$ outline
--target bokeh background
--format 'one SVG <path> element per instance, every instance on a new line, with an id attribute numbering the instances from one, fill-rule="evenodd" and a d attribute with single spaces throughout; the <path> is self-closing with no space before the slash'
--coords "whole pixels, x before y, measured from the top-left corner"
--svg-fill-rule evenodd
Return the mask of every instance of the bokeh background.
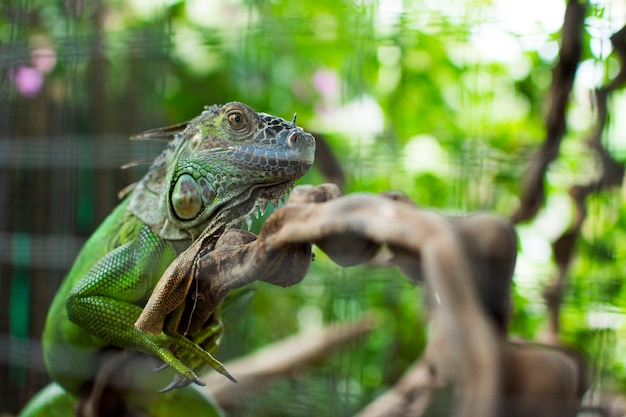
<path id="1" fill-rule="evenodd" d="M 313 0 L 158 0 L 4 0 L 0 6 L 0 415 L 16 413 L 36 391 L 49 381 L 42 364 L 39 340 L 50 301 L 83 242 L 118 202 L 118 192 L 145 173 L 146 164 L 124 164 L 151 160 L 165 146 L 161 143 L 129 142 L 128 137 L 143 130 L 188 120 L 209 104 L 240 100 L 259 110 L 290 119 L 296 111 L 300 127 L 322 134 L 343 169 L 345 192 L 401 190 L 422 205 L 457 214 L 482 209 L 510 215 L 519 204 L 522 177 L 529 161 L 545 137 L 544 110 L 558 51 L 566 2 L 562 0 L 511 2 L 504 0 Z M 289 290 L 258 284 L 255 297 L 217 355 L 222 360 L 241 356 L 288 335 L 376 312 L 380 328 L 321 361 L 273 383 L 233 411 L 233 415 L 352 416 L 391 385 L 421 353 L 428 330 L 419 292 L 394 268 L 339 268 L 319 252 L 306 280 Z M 542 291 L 556 272 L 550 245 L 571 223 L 574 211 L 567 189 L 598 176 L 598 163 L 583 141 L 595 121 L 590 92 L 613 78 L 620 68 L 608 38 L 626 22 L 626 5 L 620 1 L 592 1 L 587 8 L 581 60 L 567 113 L 568 132 L 546 178 L 547 200 L 536 218 L 518 226 L 520 249 L 515 281 L 513 336 L 537 340 L 548 321 Z M 620 391 L 626 388 L 625 303 L 626 212 L 622 187 L 614 187 L 591 196 L 561 315 L 563 339 L 586 354 L 594 368 L 594 386 Z M 610 99 L 611 115 L 603 139 L 613 158 L 626 159 L 626 95 L 618 90 Z M 315 168 L 300 181 L 317 185 L 327 178 Z"/>

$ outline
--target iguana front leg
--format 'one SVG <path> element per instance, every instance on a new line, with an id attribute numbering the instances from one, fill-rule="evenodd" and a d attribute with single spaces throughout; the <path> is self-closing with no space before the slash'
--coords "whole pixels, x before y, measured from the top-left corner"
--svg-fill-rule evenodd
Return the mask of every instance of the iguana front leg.
<path id="1" fill-rule="evenodd" d="M 203 363 L 209 363 L 228 376 L 228 374 L 214 357 L 200 346 L 179 334 L 161 331 L 157 333 L 144 332 L 133 325 L 142 312 L 141 304 L 158 276 L 154 276 L 155 271 L 165 269 L 158 264 L 170 262 L 173 256 L 166 244 L 145 226 L 137 240 L 121 246 L 112 251 L 95 264 L 69 294 L 67 302 L 68 317 L 71 321 L 103 341 L 103 345 L 113 345 L 150 354 L 156 356 L 190 381 L 203 384 L 193 370 L 172 353 L 172 347 L 176 346 L 180 351 L 201 359 Z"/>
<path id="2" fill-rule="evenodd" d="M 214 238 L 207 234 L 203 234 L 171 263 L 162 275 L 150 297 L 134 324 L 135 328 L 147 334 L 157 335 L 162 333 L 178 338 L 182 337 L 202 349 L 204 354 L 200 355 L 196 351 L 179 344 L 171 350 L 172 354 L 186 365 L 190 370 L 197 371 L 208 365 L 234 382 L 235 378 L 231 376 L 221 363 L 212 356 L 219 345 L 223 332 L 222 320 L 217 313 L 204 317 L 200 320 L 194 316 L 195 306 L 199 299 L 204 298 L 204 294 L 191 288 L 192 283 L 199 279 L 197 271 L 197 261 L 204 254 L 212 250 Z M 170 384 L 160 391 L 165 391 L 186 386 L 191 382 L 202 383 L 197 379 L 189 378 L 189 375 L 179 371 Z M 171 366 L 165 359 L 164 364 Z"/>
<path id="3" fill-rule="evenodd" d="M 144 332 L 158 334 L 163 331 L 168 315 L 173 314 L 169 319 L 168 327 L 171 332 L 177 329 L 184 307 L 184 303 L 195 275 L 197 259 L 204 253 L 212 249 L 212 241 L 205 234 L 197 239 L 169 265 L 158 281 L 145 306 L 135 322 L 134 326 Z"/>

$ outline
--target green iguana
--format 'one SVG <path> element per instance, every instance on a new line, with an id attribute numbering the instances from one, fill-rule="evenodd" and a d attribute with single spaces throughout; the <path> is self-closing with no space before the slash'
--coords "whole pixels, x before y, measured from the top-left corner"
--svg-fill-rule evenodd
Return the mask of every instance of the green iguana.
<path id="1" fill-rule="evenodd" d="M 180 415 L 179 404 L 186 404 L 185 414 L 206 413 L 213 407 L 193 392 L 186 397 L 181 394 L 193 386 L 153 396 L 144 393 L 163 387 L 162 373 L 143 372 L 147 365 L 125 369 L 128 351 L 137 351 L 157 358 L 175 371 L 174 379 L 166 389 L 186 387 L 191 382 L 202 384 L 197 375 L 208 365 L 232 379 L 221 364 L 212 356 L 221 338 L 221 321 L 215 317 L 190 334 L 186 334 L 190 318 L 189 305 L 176 309 L 162 328 L 153 332 L 141 330 L 134 325 L 160 278 L 165 275 L 180 276 L 181 284 L 176 291 L 188 292 L 199 255 L 211 250 L 219 236 L 229 229 L 239 227 L 243 221 L 285 195 L 310 167 L 314 161 L 315 139 L 292 122 L 256 111 L 241 103 L 233 102 L 220 106 L 206 107 L 202 114 L 189 122 L 144 133 L 141 138 L 165 137 L 173 140 L 134 188 L 88 240 L 54 299 L 49 312 L 43 336 L 43 351 L 48 372 L 55 382 L 35 398 L 22 412 L 22 416 L 67 415 L 76 398 L 92 397 L 95 391 L 122 391 L 135 384 L 142 388 L 121 396 L 122 405 L 107 405 L 111 400 L 94 412 L 82 409 L 83 405 L 73 405 L 78 415 L 87 415 L 125 412 L 129 415 Z"/>

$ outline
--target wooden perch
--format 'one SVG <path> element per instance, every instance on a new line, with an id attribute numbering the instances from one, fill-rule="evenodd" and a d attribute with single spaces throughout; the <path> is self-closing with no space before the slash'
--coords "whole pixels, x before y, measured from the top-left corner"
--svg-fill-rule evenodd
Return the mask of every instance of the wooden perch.
<path id="1" fill-rule="evenodd" d="M 434 389 L 439 387 L 432 374 L 427 362 L 423 360 L 419 360 L 412 365 L 405 373 L 395 386 L 382 395 L 353 417 L 389 417 L 422 416 L 433 394 Z"/>
<path id="2" fill-rule="evenodd" d="M 576 415 L 582 398 L 588 386 L 585 362 L 576 353 L 559 348 L 531 343 L 513 343 L 502 340 L 503 366 L 502 394 L 500 399 L 499 416 L 506 417 L 572 417 Z M 420 359 L 409 368 L 397 384 L 355 415 L 355 417 L 390 417 L 423 416 L 432 398 L 442 386 L 442 381 L 437 380 L 431 369 L 427 360 Z"/>
<path id="3" fill-rule="evenodd" d="M 225 379 L 221 374 L 213 373 L 204 378 L 207 384 L 205 389 L 213 396 L 221 407 L 228 409 L 243 401 L 262 390 L 265 385 L 273 379 L 280 377 L 287 377 L 292 374 L 294 370 L 303 365 L 312 363 L 325 357 L 340 348 L 372 331 L 376 327 L 377 321 L 373 315 L 365 315 L 357 320 L 328 326 L 313 332 L 300 333 L 272 344 L 243 358 L 231 361 L 225 364 L 231 373 L 236 376 L 239 383 L 235 384 Z"/>
<path id="4" fill-rule="evenodd" d="M 483 212 L 454 218 L 418 207 L 401 194 L 379 195 L 362 193 L 340 196 L 336 185 L 326 184 L 317 187 L 301 186 L 294 190 L 287 204 L 269 217 L 258 236 L 239 230 L 229 230 L 220 237 L 212 251 L 202 254 L 196 261 L 196 291 L 189 294 L 192 298 L 191 325 L 201 327 L 217 308 L 229 291 L 259 280 L 281 286 L 295 285 L 304 278 L 311 261 L 311 245 L 315 244 L 339 265 L 348 266 L 369 262 L 385 245 L 393 257 L 393 261 L 412 281 L 425 283 L 432 332 L 423 357 L 434 379 L 454 388 L 457 398 L 455 415 L 461 417 L 531 417 L 571 417 L 571 404 L 578 404 L 580 391 L 571 378 L 573 366 L 569 360 L 553 353 L 511 350 L 505 339 L 509 319 L 511 283 L 517 251 L 515 231 L 509 221 Z M 161 311 L 162 294 L 154 294 L 147 303 L 152 305 L 151 311 Z M 543 398 L 545 392 L 567 413 L 555 415 L 553 403 Z M 262 355 L 240 369 L 270 359 Z M 291 368 L 287 365 L 274 370 L 277 375 Z M 284 354 L 279 359 L 290 363 Z M 302 340 L 311 343 L 311 336 Z"/>
<path id="5" fill-rule="evenodd" d="M 305 186 L 295 188 L 287 205 L 270 216 L 256 239 L 247 232 L 232 230 L 222 234 L 214 249 L 197 259 L 199 297 L 194 298 L 192 320 L 202 324 L 217 307 L 229 291 L 259 279 L 282 287 L 296 284 L 305 276 L 310 262 L 311 245 L 315 244 L 337 263 L 344 266 L 368 262 L 385 243 L 402 271 L 415 282 L 423 282 L 438 297 L 431 310 L 433 332 L 428 359 L 437 376 L 457 387 L 460 400 L 457 415 L 490 417 L 497 416 L 501 370 L 498 328 L 503 325 L 492 318 L 500 315 L 505 323 L 506 308 L 516 249 L 515 236 L 510 224 L 494 216 L 478 214 L 464 218 L 449 218 L 433 211 L 418 208 L 407 199 L 369 194 L 356 194 L 340 197 L 337 187 L 328 184 L 317 187 Z M 160 311 L 161 294 L 153 294 L 147 304 L 153 307 L 148 311 Z"/>

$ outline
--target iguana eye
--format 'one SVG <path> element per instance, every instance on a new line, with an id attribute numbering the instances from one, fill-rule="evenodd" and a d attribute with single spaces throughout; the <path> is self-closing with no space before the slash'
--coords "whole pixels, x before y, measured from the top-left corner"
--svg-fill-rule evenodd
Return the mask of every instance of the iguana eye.
<path id="1" fill-rule="evenodd" d="M 227 118 L 230 124 L 234 129 L 238 130 L 243 129 L 246 125 L 246 121 L 244 115 L 241 113 L 236 111 L 231 113 L 227 116 Z"/>

